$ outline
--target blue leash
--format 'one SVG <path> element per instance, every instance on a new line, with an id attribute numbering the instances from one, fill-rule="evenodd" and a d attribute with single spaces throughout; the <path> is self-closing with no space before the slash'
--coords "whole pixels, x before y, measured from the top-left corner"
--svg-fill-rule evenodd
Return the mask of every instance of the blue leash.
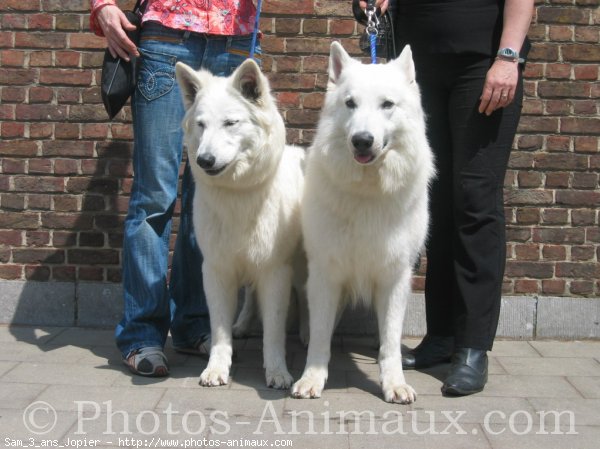
<path id="1" fill-rule="evenodd" d="M 249 58 L 251 59 L 255 59 L 254 57 L 256 48 L 257 34 L 258 36 L 259 26 L 260 15 L 262 4 L 262 0 L 258 0 L 256 10 L 256 14 L 254 28 L 252 36 L 252 40 L 249 54 Z"/>
<path id="2" fill-rule="evenodd" d="M 376 43 L 378 31 L 377 26 L 379 23 L 376 13 L 375 0 L 368 0 L 367 5 L 365 12 L 367 18 L 367 22 L 366 31 L 369 35 L 370 41 L 370 45 L 371 63 L 375 65 L 377 61 L 376 50 Z"/>

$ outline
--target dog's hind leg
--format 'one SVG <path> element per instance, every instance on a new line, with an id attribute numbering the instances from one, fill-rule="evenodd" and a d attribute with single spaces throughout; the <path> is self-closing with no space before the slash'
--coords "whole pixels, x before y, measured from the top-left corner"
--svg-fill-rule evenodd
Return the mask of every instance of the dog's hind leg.
<path id="1" fill-rule="evenodd" d="M 262 315 L 263 329 L 263 352 L 266 382 L 267 386 L 279 389 L 285 389 L 290 387 L 293 381 L 292 376 L 288 373 L 285 355 L 287 314 L 290 300 L 292 271 L 291 267 L 287 265 L 281 265 L 268 272 L 262 273 L 257 285 L 258 298 Z"/>
<path id="2" fill-rule="evenodd" d="M 414 402 L 416 398 L 416 392 L 411 386 L 406 384 L 405 378 L 402 370 L 401 353 L 401 341 L 403 321 L 410 291 L 410 279 L 411 273 L 408 268 L 401 275 L 379 285 L 374 299 L 378 322 L 380 341 L 379 357 L 380 379 L 385 401 L 407 404 Z"/>
<path id="3" fill-rule="evenodd" d="M 255 315 L 256 307 L 256 296 L 254 288 L 251 286 L 246 286 L 244 289 L 244 300 L 239 314 L 233 326 L 232 332 L 234 338 L 243 338 L 248 336 Z"/>
<path id="4" fill-rule="evenodd" d="M 223 385 L 228 383 L 232 357 L 232 325 L 237 303 L 237 286 L 234 275 L 227 276 L 210 266 L 205 262 L 203 266 L 204 285 L 209 309 L 211 328 L 211 350 L 208 365 L 201 375 L 199 383 L 204 386 L 214 386 Z"/>
<path id="5" fill-rule="evenodd" d="M 311 265 L 307 288 L 310 320 L 310 338 L 306 366 L 301 379 L 294 384 L 291 394 L 296 398 L 316 398 L 320 397 L 328 376 L 328 365 L 331 354 L 331 342 L 336 316 L 341 298 L 341 286 L 330 279 L 327 272 Z"/>

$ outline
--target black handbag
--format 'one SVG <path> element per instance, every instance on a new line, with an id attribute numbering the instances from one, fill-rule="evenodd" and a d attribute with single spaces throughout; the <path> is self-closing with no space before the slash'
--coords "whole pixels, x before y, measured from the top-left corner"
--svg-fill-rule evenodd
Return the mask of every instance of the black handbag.
<path id="1" fill-rule="evenodd" d="M 101 96 L 106 111 L 111 119 L 120 111 L 134 91 L 136 86 L 138 70 L 138 64 L 137 57 L 133 55 L 130 56 L 130 60 L 126 61 L 119 57 L 113 57 L 108 48 L 105 51 L 102 68 L 101 83 Z M 137 0 L 136 4 L 133 11 L 125 11 L 124 13 L 128 21 L 137 27 L 135 30 L 126 32 L 129 39 L 137 45 L 139 42 L 139 37 L 141 29 L 141 17 L 145 8 L 141 8 L 141 0 Z"/>
<path id="2" fill-rule="evenodd" d="M 396 50 L 394 30 L 394 20 L 395 0 L 388 1 L 388 8 L 382 15 L 380 8 L 377 9 L 376 14 L 378 19 L 376 39 L 376 53 L 377 57 L 389 60 L 393 59 L 398 56 Z M 357 22 L 365 26 L 367 25 L 367 17 L 364 10 L 360 8 L 359 0 L 353 0 L 352 5 L 353 14 Z M 365 29 L 360 37 L 359 45 L 363 53 L 371 55 L 370 42 L 370 36 L 366 29 Z"/>

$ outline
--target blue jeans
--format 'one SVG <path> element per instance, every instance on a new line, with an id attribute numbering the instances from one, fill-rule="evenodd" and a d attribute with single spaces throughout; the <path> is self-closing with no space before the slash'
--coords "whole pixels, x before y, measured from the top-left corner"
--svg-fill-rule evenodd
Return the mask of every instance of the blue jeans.
<path id="1" fill-rule="evenodd" d="M 185 113 L 175 75 L 175 63 L 181 61 L 196 69 L 204 68 L 219 76 L 227 76 L 246 58 L 251 42 L 251 36 L 212 36 L 173 30 L 151 22 L 144 25 L 139 46 L 141 57 L 137 88 L 132 97 L 134 140 L 133 166 L 134 175 L 124 232 L 123 263 L 124 315 L 115 332 L 117 345 L 124 358 L 136 349 L 151 346 L 164 346 L 169 330 L 175 347 L 188 347 L 210 334 L 210 323 L 201 274 L 202 256 L 197 246 L 192 223 L 192 202 L 194 187 L 189 167 L 185 168 L 181 188 L 182 194 L 180 223 L 174 250 L 170 282 L 167 277 L 172 218 L 176 203 L 180 168 L 183 150 L 181 122 Z"/>

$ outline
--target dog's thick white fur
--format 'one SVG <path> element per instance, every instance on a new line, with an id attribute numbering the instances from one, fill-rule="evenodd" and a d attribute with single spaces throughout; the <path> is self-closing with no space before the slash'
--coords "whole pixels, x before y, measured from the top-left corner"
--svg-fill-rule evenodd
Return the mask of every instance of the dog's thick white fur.
<path id="1" fill-rule="evenodd" d="M 290 296 L 294 265 L 301 243 L 300 204 L 303 187 L 304 150 L 286 145 L 284 124 L 271 95 L 268 81 L 254 61 L 248 59 L 229 77 L 216 77 L 205 71 L 196 72 L 181 62 L 177 64 L 176 74 L 187 111 L 183 123 L 185 144 L 196 185 L 193 207 L 194 228 L 204 259 L 202 270 L 211 323 L 212 345 L 208 364 L 200 377 L 200 384 L 208 387 L 227 384 L 232 360 L 232 326 L 237 303 L 237 292 L 241 286 L 250 285 L 255 289 L 262 314 L 264 334 L 264 363 L 267 385 L 276 388 L 289 388 L 293 380 L 287 369 L 285 357 L 285 325 Z"/>
<path id="2" fill-rule="evenodd" d="M 315 140 L 309 151 L 302 208 L 302 227 L 309 266 L 308 293 L 310 324 L 310 338 L 307 362 L 302 378 L 293 385 L 292 394 L 299 399 L 320 397 L 328 375 L 330 345 L 336 314 L 345 298 L 373 303 L 379 323 L 379 354 L 380 378 L 384 399 L 389 402 L 409 403 L 417 399 L 414 389 L 406 383 L 402 369 L 400 344 L 403 320 L 410 289 L 412 269 L 425 242 L 428 224 L 428 185 L 434 173 L 433 157 L 425 134 L 425 121 L 410 48 L 406 47 L 398 58 L 386 64 L 364 65 L 350 58 L 339 43 L 333 42 L 331 46 L 328 89 Z"/>

